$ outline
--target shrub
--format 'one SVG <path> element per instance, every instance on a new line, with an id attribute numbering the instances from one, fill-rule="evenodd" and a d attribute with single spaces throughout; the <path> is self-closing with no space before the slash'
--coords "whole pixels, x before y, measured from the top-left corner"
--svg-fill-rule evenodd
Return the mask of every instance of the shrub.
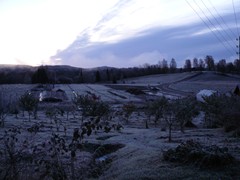
<path id="1" fill-rule="evenodd" d="M 30 122 L 30 117 L 32 112 L 35 111 L 36 111 L 38 103 L 38 99 L 35 98 L 31 93 L 27 92 L 25 93 L 20 97 L 19 102 L 21 108 L 22 106 L 23 110 L 23 111 L 27 111 L 29 116 L 29 120 Z"/>
<path id="2" fill-rule="evenodd" d="M 228 149 L 226 148 L 221 148 L 215 145 L 211 146 L 204 146 L 202 145 L 198 142 L 191 140 L 190 140 L 181 144 L 174 149 L 170 149 L 164 152 L 163 151 L 163 156 L 164 160 L 174 162 L 176 162 L 195 165 L 201 168 L 221 168 L 233 163 L 235 161 L 232 155 L 228 153 Z"/>
<path id="3" fill-rule="evenodd" d="M 4 96 L 0 91 L 0 126 L 4 127 L 5 121 L 5 117 L 6 119 L 8 112 L 9 114 L 9 103 L 6 102 L 8 102 L 4 97 Z"/>
<path id="4" fill-rule="evenodd" d="M 112 115 L 111 117 L 111 109 L 109 105 L 101 100 L 100 97 L 95 96 L 97 95 L 92 94 L 91 96 L 87 95 L 78 95 L 73 99 L 73 103 L 81 110 L 82 114 L 82 126 L 81 124 L 82 129 L 82 133 L 85 134 L 89 135 L 94 131 L 96 132 L 97 130 L 102 129 L 106 132 L 109 132 L 112 128 L 117 129 L 122 126 L 114 124 L 111 125 L 110 122 L 113 117 Z M 83 118 L 86 117 L 86 119 Z"/>
<path id="5" fill-rule="evenodd" d="M 19 133 L 20 135 L 20 130 L 17 128 L 13 128 L 6 130 L 3 137 L 3 149 L 2 147 L 0 152 L 1 162 L 1 166 L 0 173 L 2 178 L 5 179 L 18 179 L 19 174 L 20 170 L 19 164 L 21 160 L 22 156 L 22 149 L 19 149 L 18 147 L 20 143 L 18 137 Z"/>
<path id="6" fill-rule="evenodd" d="M 131 94 L 137 95 L 141 95 L 145 94 L 145 92 L 139 89 L 135 88 L 129 88 L 125 91 Z"/>
<path id="7" fill-rule="evenodd" d="M 132 113 L 135 111 L 136 107 L 132 102 L 128 102 L 130 103 L 127 103 L 122 106 L 122 110 L 124 114 L 124 116 L 126 120 L 127 123 Z"/>
<path id="8" fill-rule="evenodd" d="M 184 132 L 184 128 L 187 123 L 191 123 L 193 117 L 197 115 L 199 111 L 198 110 L 198 105 L 196 99 L 192 97 L 186 97 L 184 98 L 175 100 L 174 105 L 174 109 L 175 113 L 176 121 L 179 122 L 180 126 L 182 132 Z"/>
<path id="9" fill-rule="evenodd" d="M 97 96 L 82 95 L 78 95 L 74 97 L 73 102 L 78 108 L 79 109 L 82 111 L 82 115 L 85 116 L 99 116 L 101 117 L 108 114 L 110 112 L 110 108 L 108 104 L 100 100 L 100 98 L 94 98 Z"/>
<path id="10" fill-rule="evenodd" d="M 168 103 L 168 101 L 164 96 L 162 97 L 161 97 L 153 101 L 147 102 L 147 104 L 146 104 L 144 113 L 148 116 L 148 121 L 150 121 L 152 115 L 153 117 L 154 115 L 154 122 L 156 127 L 157 122 L 163 117 L 164 110 Z M 148 126 L 146 121 L 146 123 L 146 129 Z"/>
<path id="11" fill-rule="evenodd" d="M 240 97 L 232 95 L 233 96 L 219 95 L 212 95 L 212 96 L 204 98 L 206 102 L 202 104 L 202 108 L 205 113 L 205 122 L 208 127 L 223 127 L 227 130 L 225 131 L 230 131 L 235 129 L 240 128 L 240 124 L 238 123 L 240 108 Z"/>
<path id="12" fill-rule="evenodd" d="M 166 122 L 168 126 L 169 134 L 168 141 L 171 142 L 172 140 L 172 128 L 175 122 L 176 122 L 175 111 L 174 106 L 174 102 L 169 102 L 165 105 L 164 110 L 163 117 Z"/>

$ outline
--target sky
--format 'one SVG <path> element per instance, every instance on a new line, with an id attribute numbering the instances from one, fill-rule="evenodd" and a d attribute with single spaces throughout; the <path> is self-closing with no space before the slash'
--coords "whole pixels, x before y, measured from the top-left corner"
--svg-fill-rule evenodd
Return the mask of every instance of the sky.
<path id="1" fill-rule="evenodd" d="M 173 58 L 176 60 L 178 67 L 182 67 L 186 59 L 192 59 L 195 57 L 204 59 L 205 55 L 212 55 L 216 61 L 224 58 L 228 61 L 232 61 L 238 57 L 236 53 L 240 28 L 240 0 L 145 0 L 44 0 L 0 0 L 0 64 L 20 64 L 37 66 L 38 65 L 68 65 L 89 68 L 100 66 L 127 67 L 138 66 L 146 64 L 156 64 L 163 59 L 169 61 Z"/>

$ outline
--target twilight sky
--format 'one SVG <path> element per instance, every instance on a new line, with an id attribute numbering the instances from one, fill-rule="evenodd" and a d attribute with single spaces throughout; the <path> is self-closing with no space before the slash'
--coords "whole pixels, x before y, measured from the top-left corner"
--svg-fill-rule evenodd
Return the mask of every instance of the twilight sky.
<path id="1" fill-rule="evenodd" d="M 83 67 L 111 66 L 120 67 L 139 66 L 145 63 L 152 64 L 156 64 L 164 58 L 170 62 L 170 58 L 175 58 L 177 62 L 178 66 L 182 66 L 185 60 L 189 58 L 203 58 L 207 55 L 212 55 L 217 61 L 223 58 L 229 60 L 233 60 L 237 58 L 236 38 L 240 35 L 240 0 L 100 0 L 0 0 L 0 64 L 26 64 L 31 65 L 52 64 L 59 64 Z"/>

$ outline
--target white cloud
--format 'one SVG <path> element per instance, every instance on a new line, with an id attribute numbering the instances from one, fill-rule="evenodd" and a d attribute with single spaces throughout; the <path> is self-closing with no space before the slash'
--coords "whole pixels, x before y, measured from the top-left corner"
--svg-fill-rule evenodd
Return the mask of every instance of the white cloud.
<path id="1" fill-rule="evenodd" d="M 32 3 L 28 4 L 18 4 L 18 6 L 12 6 L 8 9 L 0 11 L 0 22 L 1 26 L 0 31 L 0 51 L 5 53 L 0 55 L 0 63 L 16 63 L 15 59 L 21 59 L 22 62 L 33 65 L 41 64 L 42 61 L 48 61 L 49 57 L 55 54 L 58 49 L 63 49 L 73 42 L 80 31 L 92 24 L 96 24 L 100 17 L 107 9 L 113 5 L 115 1 L 107 2 L 104 4 L 99 1 L 93 0 L 84 1 L 72 0 L 51 0 L 49 1 L 40 1 L 36 4 Z"/>
<path id="2" fill-rule="evenodd" d="M 59 61 L 58 65 L 59 64 L 66 64 L 79 67 L 83 67 L 90 68 L 103 66 L 108 65 L 106 66 L 119 67 L 132 67 L 142 65 L 146 63 L 151 64 L 156 64 L 164 58 L 167 59 L 167 55 L 161 53 L 157 51 L 153 51 L 151 52 L 145 52 L 136 56 L 126 58 L 118 56 L 113 53 L 108 52 L 103 54 L 98 57 L 89 57 L 83 54 L 74 55 L 67 60 L 63 61 Z M 55 59 L 52 60 L 55 61 Z"/>
<path id="3" fill-rule="evenodd" d="M 34 1 L 28 0 L 20 0 L 18 1 L 11 0 L 7 1 L 0 1 L 0 52 L 0 63 L 24 63 L 34 65 L 38 65 L 42 63 L 56 63 L 49 60 L 49 57 L 55 54 L 58 49 L 64 49 L 76 39 L 77 35 L 82 36 L 78 33 L 88 29 L 84 33 L 89 38 L 84 42 L 89 44 L 102 42 L 109 43 L 116 43 L 121 40 L 133 37 L 143 36 L 142 32 L 149 29 L 159 27 L 173 27 L 191 23 L 200 20 L 197 16 L 184 0 L 156 0 L 152 1 L 146 0 L 104 0 L 100 1 L 96 0 L 38 0 Z M 211 0 L 219 12 L 228 13 L 229 2 L 225 0 Z M 105 53 L 110 61 L 101 61 L 114 65 L 115 59 L 114 54 L 111 61 L 111 55 Z M 192 0 L 188 0 L 196 8 Z"/>

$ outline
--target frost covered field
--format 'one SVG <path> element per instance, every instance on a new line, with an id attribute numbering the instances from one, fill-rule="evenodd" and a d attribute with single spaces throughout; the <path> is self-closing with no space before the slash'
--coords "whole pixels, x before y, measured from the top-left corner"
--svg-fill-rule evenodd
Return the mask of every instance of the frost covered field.
<path id="1" fill-rule="evenodd" d="M 225 132 L 223 128 L 207 128 L 204 124 L 204 116 L 202 112 L 191 120 L 196 126 L 185 127 L 184 134 L 177 123 L 173 123 L 172 132 L 172 140 L 169 142 L 169 125 L 171 114 L 161 118 L 155 123 L 155 116 L 149 116 L 149 112 L 145 112 L 147 108 L 146 99 L 156 100 L 160 94 L 167 96 L 182 97 L 192 95 L 201 89 L 215 89 L 221 92 L 231 91 L 239 82 L 238 77 L 222 76 L 210 73 L 183 73 L 181 74 L 147 76 L 125 80 L 125 84 L 106 85 L 100 84 L 63 84 L 55 85 L 55 90 L 63 90 L 69 99 L 62 102 L 40 102 L 38 112 L 31 111 L 29 117 L 27 111 L 23 112 L 21 108 L 17 111 L 3 112 L 0 117 L 4 119 L 4 124 L 0 128 L 0 179 L 102 179 L 222 179 L 239 179 L 240 140 L 229 132 Z M 72 101 L 76 95 L 86 95 L 100 100 L 108 105 L 111 110 L 107 116 L 101 115 L 101 124 L 97 124 L 99 117 L 84 115 L 82 107 L 77 109 Z M 1 85 L 0 90 L 4 100 L 10 99 L 17 103 L 18 98 L 26 92 L 31 90 L 36 85 Z M 179 153 L 189 152 L 189 148 L 195 147 L 194 151 L 199 153 L 191 155 L 183 162 L 167 161 L 165 151 L 178 147 Z M 211 169 L 211 158 L 217 158 L 210 155 L 211 153 L 217 156 L 218 163 L 212 165 L 228 163 L 224 167 Z M 140 90 L 145 93 L 138 95 L 125 91 L 129 89 Z M 206 152 L 212 152 L 204 156 L 200 161 L 197 157 Z M 203 148 L 195 142 L 202 144 Z M 235 163 L 232 163 L 232 155 Z M 145 127 L 148 121 L 148 128 Z M 185 145 L 180 148 L 181 144 Z"/>

